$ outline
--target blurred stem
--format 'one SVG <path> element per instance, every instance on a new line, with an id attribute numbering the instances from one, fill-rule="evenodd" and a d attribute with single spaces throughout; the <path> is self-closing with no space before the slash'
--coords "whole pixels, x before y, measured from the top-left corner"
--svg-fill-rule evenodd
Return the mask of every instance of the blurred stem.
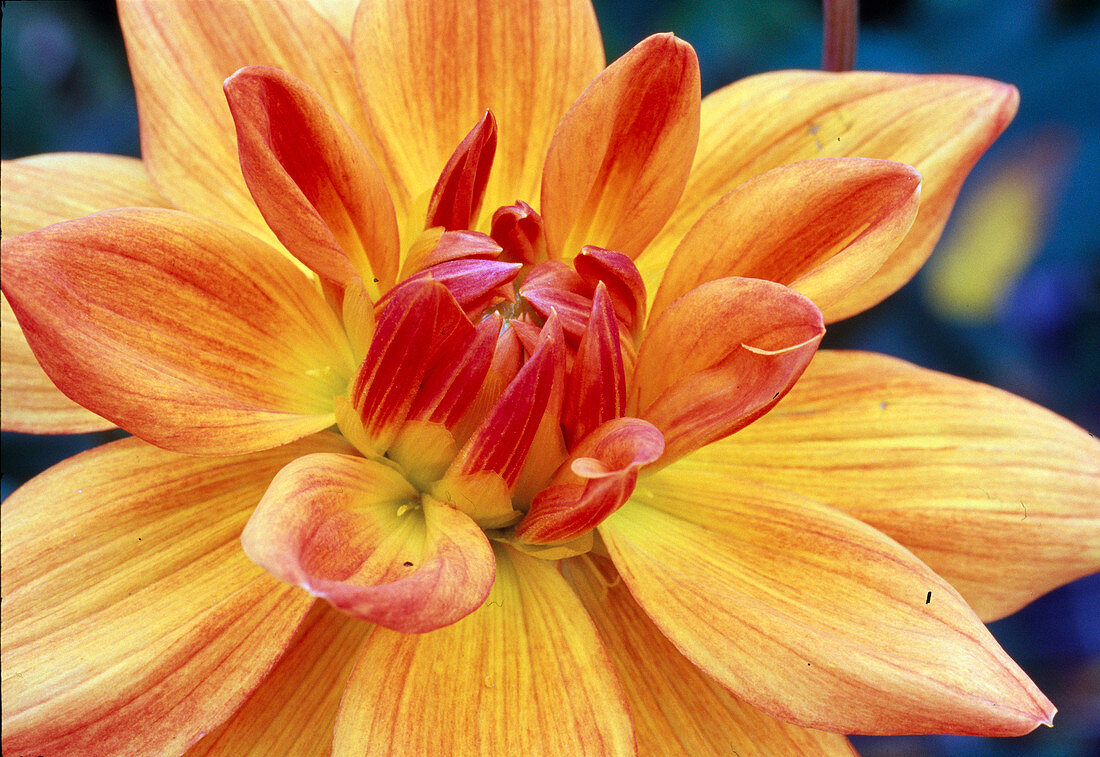
<path id="1" fill-rule="evenodd" d="M 823 71 L 847 71 L 853 69 L 857 44 L 858 28 L 858 0 L 823 0 L 824 37 L 822 63 Z"/>

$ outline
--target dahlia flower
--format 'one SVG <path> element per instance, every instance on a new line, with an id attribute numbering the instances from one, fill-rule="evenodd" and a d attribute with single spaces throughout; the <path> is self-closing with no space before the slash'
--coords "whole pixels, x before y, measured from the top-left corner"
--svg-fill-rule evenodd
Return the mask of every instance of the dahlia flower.
<path id="1" fill-rule="evenodd" d="M 652 36 L 606 67 L 593 10 L 585 0 L 367 0 L 356 2 L 123 0 L 119 8 L 138 97 L 143 159 L 65 153 L 10 161 L 3 166 L 4 428 L 61 434 L 117 426 L 133 435 L 59 463 L 3 503 L 3 746 L 5 754 L 851 754 L 847 733 L 1023 734 L 1052 719 L 1055 709 L 982 625 L 1097 567 L 1100 444 L 1067 421 L 1008 394 L 874 354 L 817 350 L 827 324 L 873 306 L 906 282 L 929 255 L 966 173 L 1015 113 L 1014 88 L 968 77 L 786 71 L 752 77 L 702 98 L 693 48 L 669 34 Z"/>

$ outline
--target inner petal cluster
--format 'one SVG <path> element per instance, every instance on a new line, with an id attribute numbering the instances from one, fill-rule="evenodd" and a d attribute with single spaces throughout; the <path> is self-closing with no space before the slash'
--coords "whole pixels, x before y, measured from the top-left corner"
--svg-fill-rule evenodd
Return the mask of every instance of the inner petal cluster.
<path id="1" fill-rule="evenodd" d="M 591 543 L 590 531 L 630 497 L 640 467 L 657 459 L 665 448 L 662 434 L 646 421 L 626 417 L 626 378 L 636 359 L 635 337 L 644 317 L 646 297 L 641 275 L 626 254 L 585 246 L 570 263 L 549 259 L 540 215 L 522 199 L 492 212 L 487 233 L 475 230 L 496 144 L 496 123 L 488 111 L 451 156 L 432 192 L 423 233 L 413 244 L 402 271 L 402 280 L 374 306 L 376 322 L 366 356 L 350 384 L 340 427 L 365 455 L 394 465 L 426 496 L 460 510 L 493 536 L 521 547 L 570 543 L 564 553 L 584 552 Z M 560 557 L 562 549 L 542 553 Z"/>

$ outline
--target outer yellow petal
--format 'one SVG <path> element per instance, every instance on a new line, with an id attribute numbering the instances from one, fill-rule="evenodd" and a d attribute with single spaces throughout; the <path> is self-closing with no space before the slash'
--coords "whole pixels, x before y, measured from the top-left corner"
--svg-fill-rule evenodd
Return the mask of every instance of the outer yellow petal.
<path id="1" fill-rule="evenodd" d="M 517 755 L 606 756 L 634 754 L 633 734 L 621 687 L 592 623 L 578 599 L 551 563 L 497 546 L 497 581 L 484 607 L 453 625 L 427 634 L 405 635 L 378 628 L 372 633 L 350 677 L 336 725 L 335 755 Z"/>
<path id="2" fill-rule="evenodd" d="M 242 707 L 218 729 L 204 736 L 185 756 L 192 757 L 231 755 L 235 757 L 269 757 L 273 755 L 292 755 L 296 757 L 326 757 L 331 754 L 333 729 L 339 704 L 351 669 L 365 638 L 372 628 L 370 624 L 341 614 L 325 602 L 316 602 L 291 642 L 287 653 Z"/>
<path id="3" fill-rule="evenodd" d="M 2 504 L 2 576 L 3 754 L 81 754 L 146 755 L 177 754 L 225 719 L 257 685 L 284 650 L 311 603 L 308 597 L 262 573 L 240 550 L 237 539 L 253 505 L 276 470 L 297 455 L 315 451 L 347 449 L 335 436 L 319 436 L 271 452 L 235 458 L 197 458 L 159 450 L 130 437 L 63 462 L 19 489 Z"/>
<path id="4" fill-rule="evenodd" d="M 908 232 L 916 216 L 920 197 L 920 176 L 912 167 L 894 162 L 851 158 L 808 160 L 776 168 L 737 187 L 706 212 L 676 248 L 670 259 L 661 256 L 662 248 L 653 248 L 638 259 L 644 276 L 652 283 L 660 283 L 650 313 L 652 318 L 664 310 L 674 299 L 706 281 L 734 275 L 775 281 L 804 293 L 819 307 L 830 322 L 828 308 L 875 273 Z"/>
<path id="5" fill-rule="evenodd" d="M 955 586 L 984 620 L 994 620 L 1010 613 L 1057 586 L 1100 569 L 1100 441 L 1052 413 L 1006 392 L 924 369 L 884 356 L 864 353 L 820 351 L 791 393 L 769 414 L 728 441 L 697 453 L 714 470 L 803 493 L 845 510 L 898 540 Z"/>
<path id="6" fill-rule="evenodd" d="M 121 156 L 73 153 L 43 155 L 3 162 L 0 172 L 0 230 L 5 238 L 16 236 L 56 222 L 77 218 L 100 210 L 121 206 L 168 206 L 150 183 L 141 160 Z M 32 353 L 7 300 L 3 297 L 2 355 L 0 359 L 2 418 L 3 430 L 31 433 L 79 433 L 113 428 L 114 424 L 84 409 L 61 393 L 44 373 Z"/>
<path id="7" fill-rule="evenodd" d="M 649 36 L 608 67 L 582 94 L 561 120 L 549 148 L 542 183 L 542 212 L 550 256 L 571 259 L 587 244 L 620 252 L 633 258 L 640 254 L 671 214 L 684 188 L 699 132 L 700 75 L 696 55 L 691 46 L 669 34 Z"/>
<path id="8" fill-rule="evenodd" d="M 835 73 L 808 71 L 780 71 L 747 78 L 708 95 L 703 101 L 700 144 L 683 200 L 653 246 L 675 246 L 700 216 L 719 198 L 742 182 L 782 164 L 810 158 L 854 156 L 894 160 L 914 166 L 923 177 L 920 211 L 910 233 L 874 277 L 832 308 L 831 320 L 853 315 L 877 303 L 908 281 L 933 250 L 962 182 L 974 163 L 1008 124 L 1015 112 L 1019 94 L 1010 85 L 962 76 L 922 76 L 865 72 Z"/>
<path id="9" fill-rule="evenodd" d="M 730 477 L 703 459 L 690 456 L 639 482 L 632 499 L 598 528 L 611 556 L 635 599 L 681 652 L 744 701 L 786 722 L 844 733 L 959 733 L 981 735 L 1021 735 L 1052 719 L 1054 707 L 1000 647 L 954 589 L 896 542 L 841 511 L 802 497 Z"/>
<path id="10" fill-rule="evenodd" d="M 256 239 L 232 227 L 169 210 L 118 209 L 49 227 L 3 242 L 3 286 L 40 363 L 68 396 L 148 441 L 183 451 L 230 454 L 268 448 L 328 427 L 334 420 L 332 400 L 353 370 L 350 348 L 334 315 L 312 284 L 287 260 Z"/>
<path id="11" fill-rule="evenodd" d="M 230 222 L 269 240 L 274 239 L 253 203 L 241 175 L 232 120 L 222 90 L 222 80 L 245 65 L 265 65 L 283 69 L 312 87 L 359 132 L 365 131 L 346 41 L 310 3 L 294 0 L 120 0 L 119 12 L 136 91 L 141 127 L 142 155 L 157 188 L 180 209 Z"/>
<path id="12" fill-rule="evenodd" d="M 429 3 L 412 0 L 380 0 L 361 4 L 352 35 L 359 83 L 378 143 L 369 144 L 389 182 L 400 214 L 420 195 L 431 190 L 452 152 L 489 108 L 495 116 L 499 127 L 496 161 L 483 204 L 488 213 L 519 200 L 537 202 L 540 172 L 553 130 L 574 99 L 605 64 L 595 13 L 587 0 L 439 0 Z"/>
<path id="13" fill-rule="evenodd" d="M 696 757 L 773 757 L 777 755 L 824 757 L 856 754 L 843 735 L 807 729 L 781 722 L 738 700 L 683 656 L 657 628 L 633 598 L 610 562 L 601 557 L 564 560 L 561 569 L 595 623 L 628 695 L 640 755 Z"/>
<path id="14" fill-rule="evenodd" d="M 307 0 L 310 4 L 314 6 L 345 39 L 350 39 L 352 26 L 357 8 L 361 0 Z"/>
<path id="15" fill-rule="evenodd" d="M 140 159 L 122 156 L 86 153 L 52 153 L 2 162 L 0 173 L 0 229 L 5 239 L 32 231 L 56 222 L 74 219 L 97 211 L 126 206 L 170 207 L 169 203 L 154 188 Z"/>

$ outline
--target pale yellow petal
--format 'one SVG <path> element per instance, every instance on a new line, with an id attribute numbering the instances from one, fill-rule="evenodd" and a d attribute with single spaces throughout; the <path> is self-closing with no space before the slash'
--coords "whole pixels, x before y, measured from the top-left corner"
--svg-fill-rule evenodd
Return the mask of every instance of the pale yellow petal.
<path id="1" fill-rule="evenodd" d="M 984 621 L 1001 618 L 1060 585 L 1100 570 L 1100 441 L 1057 415 L 1001 390 L 924 369 L 893 358 L 868 353 L 820 351 L 790 394 L 773 411 L 726 442 L 698 452 L 714 470 L 799 492 L 846 511 L 897 539 L 957 588 Z"/>
<path id="2" fill-rule="evenodd" d="M 683 656 L 658 629 L 633 598 L 611 563 L 604 558 L 589 557 L 564 561 L 561 569 L 596 625 L 625 688 L 634 721 L 639 754 L 673 757 L 772 757 L 779 755 L 811 757 L 851 757 L 855 753 L 845 736 L 782 723 L 737 699 Z"/>
<path id="3" fill-rule="evenodd" d="M 529 557 L 498 545 L 497 582 L 483 607 L 452 626 L 420 635 L 399 634 L 379 627 L 372 633 L 350 677 L 336 726 L 335 755 L 421 756 L 426 755 L 560 755 L 564 757 L 634 755 L 634 738 L 622 690 L 592 623 L 578 599 L 550 562 Z"/>
<path id="4" fill-rule="evenodd" d="M 2 503 L 2 576 L 3 750 L 5 755 L 176 755 L 229 716 L 254 689 L 286 648 L 313 598 L 279 582 L 248 561 L 237 540 L 253 506 L 275 471 L 299 454 L 348 449 L 338 437 L 323 434 L 273 451 L 241 457 L 192 457 L 160 450 L 130 437 L 71 458 L 24 485 Z"/>

